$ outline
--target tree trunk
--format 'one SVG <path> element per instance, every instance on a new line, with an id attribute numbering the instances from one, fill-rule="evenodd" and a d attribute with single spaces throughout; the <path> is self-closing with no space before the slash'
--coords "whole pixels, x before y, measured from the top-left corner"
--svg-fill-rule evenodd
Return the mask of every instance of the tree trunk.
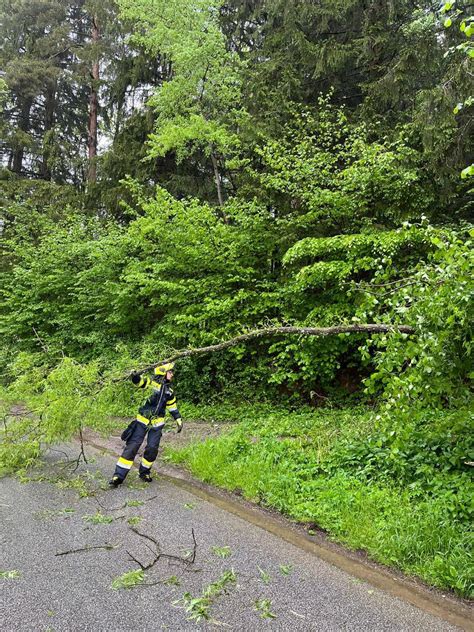
<path id="1" fill-rule="evenodd" d="M 216 157 L 214 153 L 212 153 L 211 156 L 214 172 L 216 185 L 217 189 L 217 193 L 219 204 L 222 207 L 224 203 L 222 192 L 220 175 L 219 172 L 218 165 Z"/>
<path id="2" fill-rule="evenodd" d="M 30 113 L 32 105 L 32 99 L 26 99 L 23 103 L 21 107 L 18 123 L 18 129 L 26 133 L 28 132 L 30 125 Z M 23 167 L 24 149 L 24 145 L 22 144 L 14 149 L 12 160 L 12 171 L 20 175 Z"/>
<path id="3" fill-rule="evenodd" d="M 213 166 L 218 198 L 219 206 L 222 208 L 224 205 L 224 201 L 221 183 L 221 179 L 219 171 L 217 159 L 214 153 L 211 153 L 211 158 Z M 222 214 L 225 225 L 228 223 L 227 217 L 224 211 L 222 211 Z"/>
<path id="4" fill-rule="evenodd" d="M 88 176 L 88 182 L 96 182 L 97 178 L 97 169 L 96 165 L 97 149 L 97 134 L 98 112 L 98 99 L 99 77 L 99 60 L 97 54 L 97 59 L 93 62 L 91 72 L 91 88 L 89 102 L 88 140 L 88 159 L 89 161 Z M 100 37 L 100 33 L 98 23 L 97 16 L 93 15 L 91 35 L 93 45 L 97 45 Z"/>
<path id="5" fill-rule="evenodd" d="M 45 122 L 44 126 L 43 149 L 42 162 L 40 168 L 40 175 L 43 180 L 51 180 L 51 170 L 48 164 L 48 160 L 50 155 L 48 133 L 54 127 L 54 117 L 56 102 L 56 83 L 48 87 L 45 97 Z"/>

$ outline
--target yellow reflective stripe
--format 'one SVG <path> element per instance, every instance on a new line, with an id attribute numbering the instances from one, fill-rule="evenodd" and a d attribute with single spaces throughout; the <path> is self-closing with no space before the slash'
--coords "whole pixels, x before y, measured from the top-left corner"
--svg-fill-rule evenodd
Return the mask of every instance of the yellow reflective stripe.
<path id="1" fill-rule="evenodd" d="M 157 382 L 152 380 L 151 383 L 152 386 L 158 390 L 160 390 L 162 385 L 161 384 Z"/>
<path id="2" fill-rule="evenodd" d="M 155 461 L 149 461 L 144 458 L 142 458 L 141 463 L 141 465 L 149 469 L 151 468 L 154 462 Z"/>
<path id="3" fill-rule="evenodd" d="M 136 417 L 137 420 L 142 423 L 146 425 L 148 425 L 150 422 L 150 420 L 143 416 L 139 414 Z"/>
<path id="4" fill-rule="evenodd" d="M 155 426 L 162 424 L 164 424 L 164 417 L 160 417 L 162 418 L 156 418 L 151 420 L 151 424 L 152 424 Z"/>
<path id="5" fill-rule="evenodd" d="M 176 398 L 173 398 L 173 399 L 168 402 L 167 401 L 166 407 L 170 407 L 175 405 L 176 403 Z"/>
<path id="6" fill-rule="evenodd" d="M 128 469 L 129 469 L 132 467 L 133 463 L 133 461 L 127 460 L 122 457 L 121 456 L 118 460 L 117 465 L 118 465 L 123 468 Z"/>

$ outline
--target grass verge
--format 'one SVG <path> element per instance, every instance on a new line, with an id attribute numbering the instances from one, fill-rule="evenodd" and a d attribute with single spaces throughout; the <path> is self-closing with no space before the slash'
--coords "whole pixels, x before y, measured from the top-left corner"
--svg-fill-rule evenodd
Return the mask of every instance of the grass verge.
<path id="1" fill-rule="evenodd" d="M 472 516 L 472 483 L 464 462 L 465 438 L 462 434 L 466 411 L 415 419 L 407 426 L 385 428 L 377 424 L 373 413 L 360 409 L 290 412 L 265 408 L 260 410 L 244 411 L 244 420 L 220 437 L 178 449 L 167 449 L 166 458 L 173 463 L 183 465 L 201 480 L 244 495 L 247 499 L 278 510 L 295 520 L 317 524 L 336 540 L 355 549 L 363 549 L 375 560 L 419 577 L 434 586 L 451 589 L 465 597 L 473 597 L 473 539 L 470 527 Z M 216 419 L 214 409 L 200 409 L 199 417 Z M 456 428 L 460 423 L 459 436 L 451 437 L 446 428 Z M 234 408 L 232 415 L 238 416 L 239 410 Z"/>

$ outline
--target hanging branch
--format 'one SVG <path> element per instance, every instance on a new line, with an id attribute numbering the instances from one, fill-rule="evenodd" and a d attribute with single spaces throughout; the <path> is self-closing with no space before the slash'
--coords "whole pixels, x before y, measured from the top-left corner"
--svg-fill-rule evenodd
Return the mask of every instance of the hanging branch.
<path id="1" fill-rule="evenodd" d="M 294 334 L 299 335 L 322 336 L 320 337 L 349 333 L 387 333 L 396 332 L 410 334 L 416 332 L 413 327 L 405 325 L 363 324 L 356 324 L 352 325 L 344 325 L 328 327 L 303 327 L 291 326 L 277 327 L 254 330 L 218 344 L 212 345 L 205 347 L 180 351 L 170 357 L 152 365 L 145 366 L 138 371 L 140 373 L 151 370 L 160 365 L 193 355 L 198 355 L 222 350 L 228 348 L 255 338 L 274 335 Z M 113 381 L 119 381 L 128 378 L 128 375 L 117 379 Z"/>
<path id="2" fill-rule="evenodd" d="M 79 430 L 79 433 L 81 450 L 76 460 L 74 461 L 76 465 L 72 471 L 75 472 L 78 468 L 82 459 L 87 465 L 88 462 L 85 453 L 84 447 L 84 443 L 82 431 L 82 424 Z"/>

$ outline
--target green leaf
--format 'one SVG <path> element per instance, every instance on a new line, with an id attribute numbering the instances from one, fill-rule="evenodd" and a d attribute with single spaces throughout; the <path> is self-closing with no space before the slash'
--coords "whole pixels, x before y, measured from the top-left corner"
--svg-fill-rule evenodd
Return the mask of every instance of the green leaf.
<path id="1" fill-rule="evenodd" d="M 222 559 L 224 559 L 228 558 L 231 554 L 231 550 L 229 546 L 217 547 L 219 546 L 213 546 L 212 548 L 212 552 Z"/>
<path id="2" fill-rule="evenodd" d="M 292 566 L 290 565 L 280 565 L 279 568 L 280 572 L 283 576 L 287 576 L 291 573 L 292 569 Z"/>
<path id="3" fill-rule="evenodd" d="M 445 28 L 449 28 L 452 24 L 452 19 L 448 17 L 444 22 L 444 26 Z"/>
<path id="4" fill-rule="evenodd" d="M 21 574 L 20 571 L 16 570 L 11 570 L 7 571 L 0 571 L 0 579 L 16 579 L 20 578 Z"/>
<path id="5" fill-rule="evenodd" d="M 144 581 L 145 575 L 143 569 L 138 569 L 138 570 L 127 572 L 118 577 L 114 579 L 111 586 L 113 590 L 124 589 L 129 589 L 134 587 L 140 584 Z"/>
<path id="6" fill-rule="evenodd" d="M 260 577 L 264 584 L 269 584 L 271 579 L 271 578 L 270 574 L 258 566 L 257 568 L 258 568 L 260 575 Z"/>

